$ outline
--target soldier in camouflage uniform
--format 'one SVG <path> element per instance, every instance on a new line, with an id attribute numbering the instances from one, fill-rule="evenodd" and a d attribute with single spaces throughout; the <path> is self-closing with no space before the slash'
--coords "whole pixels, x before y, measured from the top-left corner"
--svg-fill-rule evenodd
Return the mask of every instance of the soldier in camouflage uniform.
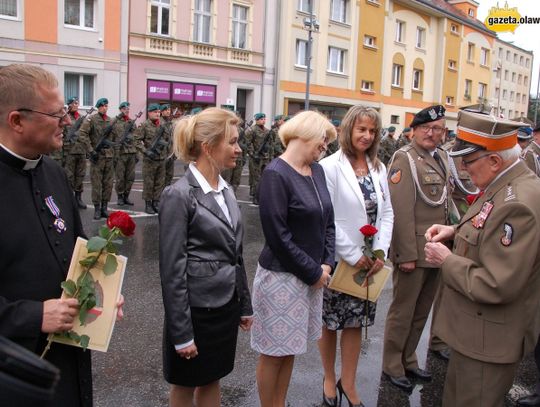
<path id="1" fill-rule="evenodd" d="M 86 118 L 93 108 L 84 116 L 80 116 L 78 110 L 79 102 L 77 97 L 71 97 L 67 100 L 68 106 L 68 111 L 71 121 L 71 125 L 64 127 L 63 131 L 65 162 L 65 168 L 69 182 L 75 194 L 77 204 L 79 209 L 86 209 L 87 205 L 82 200 L 83 182 L 86 172 L 86 156 L 92 149 L 89 138 L 80 135 L 80 129 L 84 123 Z"/>
<path id="2" fill-rule="evenodd" d="M 339 148 L 339 137 L 340 131 L 341 121 L 337 119 L 336 119 L 331 120 L 331 121 L 335 128 L 337 133 L 337 138 L 329 144 L 328 144 L 327 148 L 326 155 L 327 156 L 334 154 Z"/>
<path id="3" fill-rule="evenodd" d="M 278 134 L 281 127 L 285 121 L 285 115 L 276 115 L 274 118 L 274 123 L 271 128 L 270 133 L 271 131 L 271 137 L 273 148 L 273 158 L 279 157 L 284 151 L 283 146 L 280 139 Z"/>
<path id="4" fill-rule="evenodd" d="M 397 149 L 397 144 L 394 138 L 395 130 L 396 130 L 394 126 L 392 126 L 387 129 L 388 131 L 386 135 L 382 139 L 379 148 L 378 154 L 378 158 L 387 166 L 391 159 Z"/>
<path id="5" fill-rule="evenodd" d="M 148 106 L 148 119 L 139 127 L 139 136 L 144 146 L 143 169 L 143 199 L 145 202 L 145 212 L 149 214 L 155 214 L 158 212 L 159 198 L 165 186 L 165 167 L 168 154 L 169 139 L 167 139 L 166 127 L 161 125 L 160 120 L 160 105 L 153 103 Z"/>
<path id="6" fill-rule="evenodd" d="M 257 113 L 254 117 L 255 123 L 245 131 L 245 135 L 247 150 L 250 162 L 250 172 L 252 172 L 253 188 L 253 203 L 258 205 L 258 187 L 261 175 L 265 167 L 271 160 L 273 156 L 273 149 L 270 131 L 264 126 L 266 122 L 266 115 L 263 113 Z"/>
<path id="7" fill-rule="evenodd" d="M 131 206 L 135 204 L 128 198 L 135 178 L 135 168 L 137 161 L 137 153 L 140 149 L 137 145 L 139 142 L 136 136 L 136 131 L 137 127 L 135 122 L 141 113 L 132 120 L 129 116 L 130 108 L 129 102 L 125 101 L 119 105 L 120 112 L 116 117 L 113 133 L 115 142 L 115 153 L 116 159 L 115 172 L 116 182 L 115 187 L 118 198 L 117 202 L 118 206 L 129 205 Z"/>
<path id="8" fill-rule="evenodd" d="M 242 150 L 242 154 L 237 158 L 235 167 L 231 169 L 225 169 L 221 174 L 222 178 L 232 186 L 236 195 L 236 193 L 241 181 L 241 176 L 243 168 L 246 162 L 246 151 L 245 136 L 245 132 L 242 126 L 238 124 L 238 135 L 239 133 L 238 144 Z"/>
<path id="9" fill-rule="evenodd" d="M 413 135 L 412 129 L 409 127 L 405 127 L 407 128 L 404 128 L 396 143 L 396 151 L 400 149 L 402 147 L 407 145 L 411 142 Z"/>
<path id="10" fill-rule="evenodd" d="M 165 164 L 165 186 L 170 185 L 174 176 L 174 168 L 175 162 L 177 158 L 173 152 L 172 133 L 173 135 L 173 117 L 171 114 L 171 109 L 169 104 L 164 104 L 160 106 L 162 125 L 165 127 L 166 137 L 169 141 L 169 144 L 167 148 L 167 156 Z"/>
<path id="11" fill-rule="evenodd" d="M 113 147 L 114 141 L 112 132 L 113 122 L 107 114 L 108 106 L 108 99 L 100 97 L 95 106 L 99 112 L 93 115 L 82 124 L 80 131 L 80 137 L 89 138 L 92 148 L 90 155 L 91 166 L 90 170 L 92 189 L 92 200 L 95 208 L 94 219 L 98 221 L 101 217 L 108 218 L 107 207 L 111 197 L 114 179 L 114 170 L 113 165 L 114 151 Z"/>

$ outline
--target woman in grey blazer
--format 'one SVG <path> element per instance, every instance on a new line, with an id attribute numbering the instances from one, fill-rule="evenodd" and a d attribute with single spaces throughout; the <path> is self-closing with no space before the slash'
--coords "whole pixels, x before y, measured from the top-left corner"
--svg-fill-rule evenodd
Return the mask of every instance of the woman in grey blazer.
<path id="1" fill-rule="evenodd" d="M 209 108 L 195 115 L 180 120 L 174 130 L 174 152 L 190 164 L 185 176 L 163 191 L 159 213 L 160 235 L 160 268 L 165 316 L 163 352 L 165 378 L 171 385 L 170 406 L 193 405 L 194 397 L 197 405 L 220 406 L 219 380 L 233 370 L 238 326 L 245 330 L 250 329 L 252 310 L 250 296 L 242 256 L 242 243 L 243 231 L 240 211 L 232 190 L 219 174 L 224 169 L 234 167 L 241 152 L 238 142 L 237 124 L 239 120 L 231 111 L 215 108 Z"/>

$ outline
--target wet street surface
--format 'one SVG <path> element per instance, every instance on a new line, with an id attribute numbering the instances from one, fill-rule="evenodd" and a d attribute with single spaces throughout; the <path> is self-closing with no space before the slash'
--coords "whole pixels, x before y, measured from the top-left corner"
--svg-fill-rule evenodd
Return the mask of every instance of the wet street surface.
<path id="1" fill-rule="evenodd" d="M 96 407 L 126 406 L 133 407 L 168 407 L 168 384 L 164 381 L 162 373 L 162 341 L 163 311 L 158 264 L 158 216 L 145 214 L 141 194 L 142 186 L 139 166 L 137 180 L 130 197 L 135 203 L 135 207 L 117 207 L 115 191 L 109 210 L 128 208 L 138 226 L 133 237 L 125 240 L 120 253 L 129 257 L 122 291 L 126 300 L 125 319 L 117 324 L 107 353 L 93 352 L 94 401 Z M 381 365 L 385 317 L 391 300 L 391 279 L 378 301 L 375 323 L 368 331 L 369 338 L 363 342 L 357 376 L 357 385 L 361 399 L 366 406 L 410 406 L 435 407 L 441 405 L 446 363 L 427 352 L 427 345 L 429 338 L 429 324 L 425 331 L 418 349 L 420 367 L 425 367 L 433 373 L 432 383 L 418 382 L 410 396 L 393 386 L 381 375 Z M 249 333 L 239 332 L 235 368 L 231 374 L 222 380 L 222 406 L 250 407 L 259 406 L 255 378 L 257 354 L 251 350 Z M 322 369 L 317 346 L 314 342 L 305 355 L 297 357 L 288 394 L 288 405 L 296 407 L 320 406 L 322 401 Z M 251 287 L 259 254 L 264 243 L 257 207 L 249 203 L 246 166 L 238 194 L 245 227 L 244 248 L 244 259 Z M 533 359 L 529 356 L 522 363 L 505 405 L 514 406 L 516 399 L 533 389 L 537 374 Z M 94 236 L 105 220 L 92 221 L 93 209 L 89 208 L 81 212 L 87 236 Z M 90 200 L 90 185 L 85 183 L 84 199 L 88 204 Z M 176 174 L 184 173 L 182 166 L 178 162 Z M 336 371 L 339 378 L 339 357 L 338 353 Z"/>

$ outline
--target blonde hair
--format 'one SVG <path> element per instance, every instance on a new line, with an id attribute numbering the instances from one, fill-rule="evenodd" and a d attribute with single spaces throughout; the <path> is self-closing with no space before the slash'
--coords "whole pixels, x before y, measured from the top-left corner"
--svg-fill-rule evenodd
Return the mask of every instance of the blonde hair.
<path id="1" fill-rule="evenodd" d="M 182 117 L 175 125 L 173 138 L 175 155 L 187 162 L 196 161 L 202 152 L 202 144 L 207 143 L 211 148 L 221 143 L 224 139 L 228 141 L 241 120 L 231 111 L 218 108 L 208 108 L 195 115 Z"/>
<path id="2" fill-rule="evenodd" d="M 285 122 L 279 129 L 279 137 L 284 146 L 287 147 L 288 143 L 293 139 L 300 138 L 305 140 L 328 137 L 328 143 L 336 139 L 337 135 L 335 128 L 325 116 L 318 112 L 312 111 L 303 111 L 298 113 L 291 119 Z"/>
<path id="3" fill-rule="evenodd" d="M 377 157 L 377 154 L 381 138 L 381 133 L 382 125 L 379 113 L 373 108 L 360 105 L 355 105 L 349 109 L 341 123 L 341 129 L 339 137 L 339 144 L 344 154 L 349 158 L 354 158 L 357 154 L 352 142 L 352 134 L 356 121 L 364 118 L 372 121 L 375 125 L 375 136 L 371 145 L 365 152 L 371 161 L 374 168 L 379 169 L 380 167 L 380 161 Z"/>
<path id="4" fill-rule="evenodd" d="M 7 116 L 11 111 L 22 108 L 35 108 L 42 102 L 38 88 L 42 87 L 44 88 L 53 89 L 58 87 L 58 82 L 55 76 L 50 72 L 38 66 L 22 64 L 11 64 L 0 68 L 0 126 L 6 123 Z"/>

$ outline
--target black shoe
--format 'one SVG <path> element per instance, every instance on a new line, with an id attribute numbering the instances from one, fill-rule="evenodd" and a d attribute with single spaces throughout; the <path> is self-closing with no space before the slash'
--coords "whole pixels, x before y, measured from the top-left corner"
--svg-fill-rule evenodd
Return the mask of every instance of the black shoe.
<path id="1" fill-rule="evenodd" d="M 100 204 L 94 204 L 95 210 L 93 218 L 95 220 L 100 220 L 101 218 L 101 208 Z"/>
<path id="2" fill-rule="evenodd" d="M 446 349 L 438 350 L 431 350 L 432 353 L 438 358 L 445 361 L 449 361 L 451 353 L 451 350 L 448 348 L 444 348 Z"/>
<path id="3" fill-rule="evenodd" d="M 390 383 L 399 388 L 409 393 L 412 391 L 413 387 L 412 383 L 410 381 L 406 376 L 402 376 L 398 377 L 391 376 L 383 372 L 384 376 L 386 376 Z"/>
<path id="4" fill-rule="evenodd" d="M 325 395 L 324 390 L 324 377 L 323 379 L 323 401 L 322 406 L 325 407 L 336 407 L 337 405 L 337 396 L 335 397 L 329 397 Z"/>
<path id="5" fill-rule="evenodd" d="M 152 205 L 152 202 L 150 201 L 146 201 L 145 208 L 145 212 L 148 214 L 152 214 L 150 215 L 156 214 Z"/>
<path id="6" fill-rule="evenodd" d="M 75 192 L 76 202 L 79 209 L 87 209 L 87 205 L 82 201 L 82 192 Z"/>
<path id="7" fill-rule="evenodd" d="M 535 393 L 522 397 L 517 400 L 517 406 L 540 406 L 540 395 Z"/>
<path id="8" fill-rule="evenodd" d="M 339 394 L 339 401 L 338 403 L 340 407 L 344 395 L 346 399 L 349 407 L 365 407 L 363 403 L 361 402 L 358 404 L 353 404 L 343 389 L 341 382 L 341 379 L 339 379 L 336 386 Z"/>
<path id="9" fill-rule="evenodd" d="M 122 206 L 125 205 L 125 201 L 124 194 L 118 194 L 118 198 L 117 203 L 118 206 Z"/>
<path id="10" fill-rule="evenodd" d="M 411 369 L 406 369 L 406 376 L 429 382 L 430 381 L 432 380 L 432 375 L 428 371 L 418 368 L 413 368 Z"/>
<path id="11" fill-rule="evenodd" d="M 134 204 L 133 202 L 129 200 L 129 194 L 124 194 L 123 196 L 124 204 L 126 205 L 133 206 Z"/>
<path id="12" fill-rule="evenodd" d="M 155 213 L 159 213 L 159 200 L 155 200 L 153 201 L 152 202 L 152 206 L 155 212 Z"/>
<path id="13" fill-rule="evenodd" d="M 108 203 L 107 201 L 103 201 L 101 206 L 101 210 L 100 213 L 102 218 L 108 218 L 109 216 L 109 214 L 107 210 Z"/>

